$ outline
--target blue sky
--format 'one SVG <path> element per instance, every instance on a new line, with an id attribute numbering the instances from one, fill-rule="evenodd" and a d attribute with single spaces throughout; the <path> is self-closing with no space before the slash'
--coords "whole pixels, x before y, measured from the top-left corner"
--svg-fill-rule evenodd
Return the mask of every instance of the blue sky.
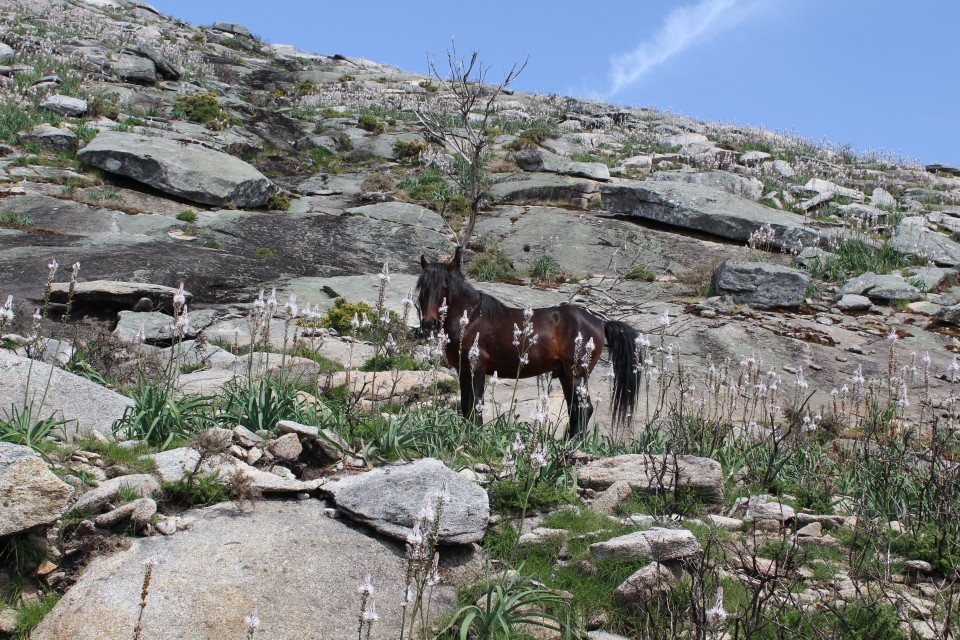
<path id="1" fill-rule="evenodd" d="M 415 72 L 425 72 L 427 54 L 442 58 L 453 37 L 460 50 L 479 49 L 493 76 L 529 55 L 529 65 L 514 86 L 521 90 L 595 97 L 621 105 L 652 106 L 703 119 L 759 126 L 862 149 L 881 149 L 918 161 L 960 164 L 960 98 L 955 45 L 960 18 L 960 2 L 949 0 L 646 0 L 586 3 L 563 0 L 487 0 L 483 2 L 273 0 L 152 0 L 158 10 L 196 24 L 209 24 L 217 20 L 241 23 L 268 42 L 292 44 L 305 51 L 363 57 Z"/>

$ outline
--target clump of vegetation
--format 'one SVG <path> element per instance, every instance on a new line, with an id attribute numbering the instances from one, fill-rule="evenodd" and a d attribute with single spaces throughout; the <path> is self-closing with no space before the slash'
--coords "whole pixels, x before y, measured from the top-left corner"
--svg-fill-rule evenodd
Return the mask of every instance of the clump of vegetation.
<path id="1" fill-rule="evenodd" d="M 297 96 L 301 97 L 307 95 L 317 93 L 319 89 L 316 83 L 309 79 L 305 79 L 296 83 L 293 87 L 293 93 Z"/>
<path id="2" fill-rule="evenodd" d="M 338 79 L 338 81 L 342 83 L 346 83 L 356 81 L 356 77 L 352 75 L 348 74 L 342 74 Z"/>
<path id="3" fill-rule="evenodd" d="M 227 128 L 233 124 L 234 120 L 227 110 L 220 105 L 217 94 L 213 91 L 209 92 L 182 96 L 177 99 L 174 105 L 173 112 L 174 117 L 200 123 L 211 129 L 219 131 Z"/>
<path id="4" fill-rule="evenodd" d="M 358 127 L 366 131 L 377 134 L 382 134 L 385 130 L 385 126 L 382 120 L 371 113 L 365 112 L 360 115 L 358 119 Z"/>
<path id="5" fill-rule="evenodd" d="M 292 205 L 289 197 L 286 193 L 276 192 L 278 193 L 271 194 L 268 200 L 267 206 L 269 210 L 284 211 L 288 211 Z"/>
<path id="6" fill-rule="evenodd" d="M 425 142 L 417 140 L 406 142 L 399 139 L 394 145 L 394 149 L 398 161 L 404 164 L 410 164 L 418 162 L 421 155 L 428 148 Z"/>
<path id="7" fill-rule="evenodd" d="M 256 256 L 268 259 L 278 259 L 279 255 L 276 251 L 270 248 L 266 247 L 260 247 L 254 251 Z"/>
<path id="8" fill-rule="evenodd" d="M 88 98 L 88 115 L 93 118 L 104 117 L 113 120 L 119 119 L 120 109 L 119 105 L 120 97 L 118 93 L 114 92 L 107 92 L 93 95 Z"/>
<path id="9" fill-rule="evenodd" d="M 508 256 L 500 249 L 490 251 L 476 255 L 469 265 L 469 272 L 477 281 L 499 281 L 516 279 L 517 275 L 512 262 Z"/>
<path id="10" fill-rule="evenodd" d="M 643 266 L 637 265 L 628 270 L 624 277 L 628 280 L 647 282 L 652 282 L 656 280 L 656 274 Z"/>
<path id="11" fill-rule="evenodd" d="M 360 371 L 369 372 L 376 372 L 396 370 L 416 371 L 424 369 L 423 364 L 406 354 L 380 354 L 364 362 L 359 368 Z"/>
<path id="12" fill-rule="evenodd" d="M 885 243 L 878 248 L 859 240 L 848 239 L 840 242 L 823 261 L 818 258 L 809 262 L 807 268 L 814 277 L 833 282 L 843 282 L 851 277 L 867 272 L 872 272 L 879 275 L 890 273 L 895 270 L 914 265 L 922 265 L 924 261 L 915 256 L 902 254 Z"/>
<path id="13" fill-rule="evenodd" d="M 555 283 L 562 280 L 563 274 L 562 270 L 556 259 L 547 254 L 543 254 L 534 260 L 529 269 L 529 276 L 535 280 L 547 283 Z"/>
<path id="14" fill-rule="evenodd" d="M 550 138 L 555 138 L 556 134 L 544 126 L 540 125 L 536 125 L 523 130 L 517 137 L 517 138 L 507 145 L 506 148 L 511 150 L 518 151 L 526 149 L 537 149 L 541 143 Z"/>
<path id="15" fill-rule="evenodd" d="M 183 222 L 190 223 L 195 223 L 198 219 L 197 213 L 191 210 L 184 210 L 177 214 L 176 219 Z"/>
<path id="16" fill-rule="evenodd" d="M 396 187 L 396 183 L 390 174 L 385 172 L 380 171 L 366 176 L 361 184 L 361 193 L 378 192 L 388 192 L 393 191 Z"/>
<path id="17" fill-rule="evenodd" d="M 342 169 L 340 159 L 338 155 L 333 153 L 324 147 L 317 147 L 311 151 L 312 170 L 316 172 L 323 172 L 332 174 L 336 174 L 340 173 Z"/>

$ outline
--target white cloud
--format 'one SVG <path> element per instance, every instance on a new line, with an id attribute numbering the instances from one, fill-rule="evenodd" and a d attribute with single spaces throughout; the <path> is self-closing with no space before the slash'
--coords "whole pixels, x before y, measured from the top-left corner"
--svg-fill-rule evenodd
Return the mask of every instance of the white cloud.
<path id="1" fill-rule="evenodd" d="M 639 81 L 652 70 L 684 51 L 707 41 L 718 34 L 740 23 L 754 12 L 765 0 L 700 0 L 696 5 L 678 7 L 668 14 L 661 28 L 647 41 L 642 43 L 630 52 L 612 56 L 610 73 L 611 81 L 609 93 L 612 95 Z"/>

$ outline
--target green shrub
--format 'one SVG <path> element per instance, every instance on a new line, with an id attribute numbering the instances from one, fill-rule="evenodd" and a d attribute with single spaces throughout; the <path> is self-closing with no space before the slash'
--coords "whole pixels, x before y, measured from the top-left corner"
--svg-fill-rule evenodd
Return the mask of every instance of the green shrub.
<path id="1" fill-rule="evenodd" d="M 417 162 L 421 153 L 428 149 L 425 142 L 417 140 L 407 142 L 399 140 L 394 143 L 394 149 L 398 161 L 402 163 L 408 164 Z"/>
<path id="2" fill-rule="evenodd" d="M 542 125 L 536 125 L 526 129 L 519 134 L 516 139 L 506 146 L 506 148 L 517 151 L 525 149 L 536 149 L 541 143 L 550 138 L 557 137 L 554 133 Z"/>
<path id="3" fill-rule="evenodd" d="M 113 120 L 119 119 L 120 111 L 119 103 L 120 101 L 120 94 L 112 91 L 91 96 L 88 100 L 88 116 L 92 118 L 104 117 Z"/>
<path id="4" fill-rule="evenodd" d="M 291 202 L 289 196 L 283 193 L 278 192 L 271 195 L 268 200 L 267 206 L 269 210 L 284 211 L 288 211 L 291 206 Z"/>
<path id="5" fill-rule="evenodd" d="M 352 75 L 348 74 L 342 74 L 338 79 L 339 82 L 344 83 L 351 82 L 356 80 L 356 77 Z"/>
<path id="6" fill-rule="evenodd" d="M 278 259 L 279 255 L 277 252 L 270 248 L 265 247 L 261 247 L 254 252 L 256 256 L 268 259 Z"/>
<path id="7" fill-rule="evenodd" d="M 498 249 L 492 252 L 483 253 L 476 256 L 470 264 L 469 269 L 470 274 L 478 281 L 510 280 L 516 278 L 516 273 L 509 257 L 501 250 Z"/>
<path id="8" fill-rule="evenodd" d="M 31 228 L 35 225 L 33 219 L 26 215 L 12 212 L 7 212 L 0 214 L 0 227 L 19 229 L 26 229 Z"/>
<path id="9" fill-rule="evenodd" d="M 198 219 L 198 215 L 193 211 L 189 210 L 185 210 L 176 215 L 176 219 L 183 222 L 192 223 L 196 222 Z"/>
<path id="10" fill-rule="evenodd" d="M 317 93 L 318 91 L 318 87 L 315 82 L 309 79 L 305 79 L 296 83 L 293 88 L 293 93 L 298 96 L 302 96 Z"/>
<path id="11" fill-rule="evenodd" d="M 362 113 L 358 119 L 358 127 L 369 132 L 379 134 L 385 132 L 385 126 L 382 120 L 373 114 L 367 113 Z"/>
<path id="12" fill-rule="evenodd" d="M 362 319 L 365 314 L 370 319 L 373 315 L 372 308 L 367 304 L 363 302 L 350 303 L 345 299 L 341 297 L 336 299 L 333 306 L 329 309 L 324 317 L 319 320 L 320 327 L 332 329 L 341 335 L 347 335 L 352 334 L 354 330 L 351 324 L 355 316 Z M 358 331 L 359 335 L 363 331 Z"/>
<path id="13" fill-rule="evenodd" d="M 629 280 L 647 282 L 652 282 L 656 280 L 656 274 L 642 266 L 639 265 L 632 268 L 625 274 L 625 278 Z"/>
<path id="14" fill-rule="evenodd" d="M 233 124 L 233 117 L 219 104 L 217 93 L 209 92 L 183 96 L 177 99 L 174 105 L 173 116 L 202 124 L 213 130 L 222 130 Z"/>

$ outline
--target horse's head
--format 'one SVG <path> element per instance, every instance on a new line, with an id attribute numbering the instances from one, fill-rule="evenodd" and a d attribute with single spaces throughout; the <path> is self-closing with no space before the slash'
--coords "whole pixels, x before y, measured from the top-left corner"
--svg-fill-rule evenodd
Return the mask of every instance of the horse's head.
<path id="1" fill-rule="evenodd" d="M 431 263 L 422 255 L 421 260 L 421 273 L 417 282 L 418 300 L 421 318 L 421 330 L 428 333 L 436 330 L 441 319 L 441 307 L 451 304 L 451 278 L 462 278 L 461 269 L 461 249 L 458 247 L 452 260 L 448 263 L 439 261 Z"/>

